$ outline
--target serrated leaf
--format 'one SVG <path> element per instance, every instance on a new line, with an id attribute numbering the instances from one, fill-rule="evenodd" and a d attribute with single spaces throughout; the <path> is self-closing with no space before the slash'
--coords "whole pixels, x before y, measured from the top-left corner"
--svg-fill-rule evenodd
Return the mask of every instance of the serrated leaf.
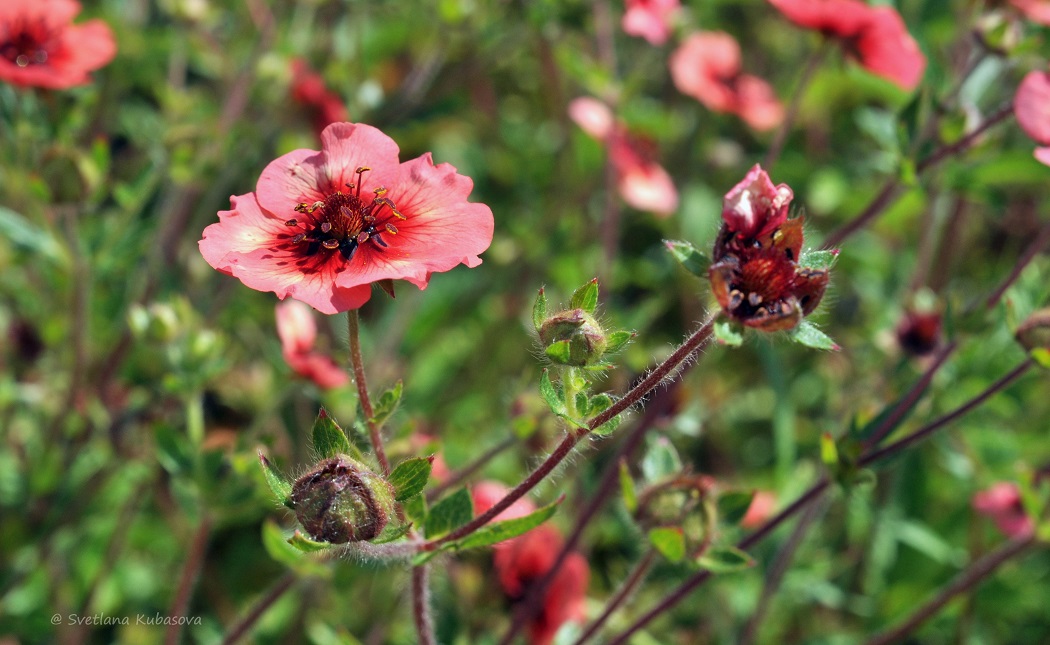
<path id="1" fill-rule="evenodd" d="M 840 348 L 838 344 L 808 321 L 802 321 L 799 325 L 789 332 L 790 337 L 796 342 L 805 346 L 817 349 L 825 350 L 838 351 Z"/>
<path id="2" fill-rule="evenodd" d="M 805 268 L 830 270 L 836 262 L 840 252 L 837 250 L 814 250 L 801 252 L 798 261 L 798 265 Z"/>
<path id="3" fill-rule="evenodd" d="M 598 296 L 598 282 L 596 277 L 591 281 L 580 287 L 574 292 L 571 298 L 570 305 L 570 309 L 581 309 L 589 313 L 593 314 L 597 308 Z"/>
<path id="4" fill-rule="evenodd" d="M 651 545 L 662 555 L 671 562 L 680 562 L 685 556 L 686 550 L 686 546 L 684 534 L 681 528 L 677 527 L 657 527 L 649 531 L 648 538 Z"/>
<path id="5" fill-rule="evenodd" d="M 425 534 L 428 539 L 439 537 L 470 521 L 473 517 L 473 506 L 471 497 L 466 488 L 461 488 L 439 501 L 430 508 L 425 521 Z"/>
<path id="6" fill-rule="evenodd" d="M 453 543 L 445 549 L 463 550 L 482 547 L 496 544 L 520 535 L 538 526 L 549 519 L 556 511 L 565 497 L 561 497 L 556 501 L 525 516 L 508 520 L 491 522 L 470 535 Z"/>
<path id="7" fill-rule="evenodd" d="M 593 418 L 599 415 L 613 405 L 614 400 L 610 395 L 602 393 L 591 397 L 589 404 L 589 417 Z M 592 431 L 599 436 L 606 435 L 614 431 L 622 421 L 622 414 L 619 414 Z"/>
<path id="8" fill-rule="evenodd" d="M 358 460 L 363 460 L 363 455 L 348 439 L 345 432 L 331 416 L 322 408 L 319 412 L 318 416 L 314 423 L 312 433 L 314 449 L 324 460 L 339 454 L 343 454 Z"/>
<path id="9" fill-rule="evenodd" d="M 546 318 L 548 309 L 547 304 L 547 300 L 543 288 L 541 288 L 538 293 L 532 309 L 532 320 L 534 327 L 538 332 Z"/>
<path id="10" fill-rule="evenodd" d="M 413 527 L 413 522 L 406 522 L 396 526 L 389 524 L 387 526 L 379 536 L 371 541 L 374 544 L 383 544 L 393 542 L 405 536 Z"/>
<path id="11" fill-rule="evenodd" d="M 334 546 L 330 543 L 326 542 L 320 542 L 313 540 L 296 530 L 292 537 L 287 540 L 290 545 L 304 553 L 310 553 L 328 549 Z"/>
<path id="12" fill-rule="evenodd" d="M 270 489 L 273 493 L 283 505 L 289 508 L 295 508 L 291 500 L 292 484 L 279 473 L 272 465 L 264 455 L 260 452 L 258 456 L 263 469 L 265 479 Z"/>
<path id="13" fill-rule="evenodd" d="M 581 417 L 586 417 L 590 415 L 590 405 L 587 393 L 579 390 L 574 397 L 576 410 Z"/>
<path id="14" fill-rule="evenodd" d="M 718 516 L 723 523 L 730 525 L 735 525 L 739 523 L 746 514 L 754 498 L 754 491 L 730 491 L 720 495 L 717 501 Z"/>
<path id="15" fill-rule="evenodd" d="M 551 380 L 549 374 L 549 370 L 544 369 L 541 376 L 540 387 L 540 392 L 541 396 L 550 408 L 556 415 L 563 416 L 567 413 L 567 409 L 563 400 L 561 390 L 554 385 Z"/>
<path id="16" fill-rule="evenodd" d="M 618 331 L 607 334 L 607 343 L 605 351 L 606 354 L 614 353 L 620 351 L 636 337 L 636 333 L 631 331 Z"/>
<path id="17" fill-rule="evenodd" d="M 691 243 L 685 241 L 665 240 L 664 245 L 678 262 L 690 273 L 698 277 L 706 277 L 707 274 L 706 267 L 708 263 L 705 255 L 694 247 Z"/>
<path id="18" fill-rule="evenodd" d="M 395 488 L 395 501 L 402 502 L 420 493 L 425 487 L 429 478 L 434 456 L 407 459 L 398 464 L 388 478 L 388 482 Z"/>
<path id="19" fill-rule="evenodd" d="M 669 440 L 663 437 L 658 437 L 650 446 L 641 463 L 641 469 L 645 480 L 650 483 L 658 482 L 663 479 L 681 472 L 683 467 L 681 460 L 676 450 Z"/>
<path id="20" fill-rule="evenodd" d="M 733 347 L 738 347 L 742 345 L 743 341 L 743 336 L 738 327 L 732 323 L 727 321 L 723 321 L 714 323 L 714 335 L 717 341 L 721 344 Z"/>
<path id="21" fill-rule="evenodd" d="M 425 524 L 427 512 L 427 506 L 425 496 L 420 494 L 406 500 L 401 504 L 407 518 L 412 521 L 415 525 L 420 526 Z"/>
<path id="22" fill-rule="evenodd" d="M 550 343 L 545 349 L 546 356 L 554 362 L 560 364 L 565 365 L 571 363 L 571 348 L 570 341 L 566 340 L 561 340 Z"/>
<path id="23" fill-rule="evenodd" d="M 714 547 L 709 549 L 695 560 L 698 565 L 714 573 L 728 573 L 743 570 L 754 566 L 755 560 L 745 552 L 734 547 Z"/>
<path id="24" fill-rule="evenodd" d="M 375 424 L 380 426 L 384 424 L 389 417 L 395 412 L 401 401 L 403 392 L 403 382 L 399 379 L 393 387 L 385 391 L 380 397 L 374 407 L 374 413 L 371 421 Z"/>
<path id="25" fill-rule="evenodd" d="M 638 506 L 637 495 L 633 479 L 630 474 L 629 468 L 626 459 L 621 459 L 619 466 L 619 477 L 621 492 L 626 509 L 631 513 L 634 513 Z"/>

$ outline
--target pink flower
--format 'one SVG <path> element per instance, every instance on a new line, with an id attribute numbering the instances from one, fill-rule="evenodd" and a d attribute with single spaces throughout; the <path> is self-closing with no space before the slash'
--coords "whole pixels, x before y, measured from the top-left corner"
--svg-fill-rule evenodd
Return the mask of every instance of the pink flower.
<path id="1" fill-rule="evenodd" d="M 498 482 L 485 480 L 476 484 L 471 491 L 475 515 L 480 515 L 484 513 L 501 500 L 510 492 L 509 488 Z M 496 516 L 495 520 L 500 521 L 519 518 L 527 515 L 536 510 L 535 506 L 526 496 L 515 501 L 512 505 Z"/>
<path id="2" fill-rule="evenodd" d="M 858 0 L 767 0 L 789 20 L 802 27 L 817 30 L 841 43 L 847 54 L 871 72 L 887 79 L 908 91 L 912 90 L 921 82 L 927 60 L 910 34 L 899 13 L 891 7 L 871 7 Z"/>
<path id="3" fill-rule="evenodd" d="M 672 54 L 669 60 L 669 66 L 673 82 L 680 92 L 696 99 L 712 111 L 735 114 L 756 130 L 768 130 L 776 127 L 783 119 L 784 111 L 771 86 L 764 80 L 755 76 L 741 73 L 741 48 L 734 38 L 725 32 L 699 32 L 691 35 Z"/>
<path id="4" fill-rule="evenodd" d="M 649 43 L 655 46 L 663 45 L 670 36 L 672 19 L 679 9 L 679 0 L 626 0 L 626 11 L 622 20 L 622 29 L 629 35 L 645 38 Z"/>
<path id="5" fill-rule="evenodd" d="M 740 526 L 747 529 L 754 529 L 763 525 L 772 515 L 776 507 L 776 498 L 771 491 L 760 490 L 755 492 L 751 502 L 743 518 L 741 519 Z"/>
<path id="6" fill-rule="evenodd" d="M 0 5 L 0 80 L 22 86 L 34 86 L 53 89 L 62 89 L 90 83 L 89 73 L 108 64 L 116 55 L 116 45 L 110 28 L 101 20 L 93 20 L 74 26 L 71 21 L 80 11 L 80 4 L 74 0 L 4 0 Z"/>
<path id="7" fill-rule="evenodd" d="M 1035 149 L 1034 154 L 1035 158 L 1042 163 L 1050 167 L 1050 147 L 1040 147 Z"/>
<path id="8" fill-rule="evenodd" d="M 331 123 L 348 121 L 348 111 L 341 97 L 329 89 L 320 75 L 313 71 L 303 59 L 295 59 L 292 63 L 293 80 L 291 87 L 291 92 L 293 100 L 307 107 L 311 114 L 314 127 L 319 134 Z"/>
<path id="9" fill-rule="evenodd" d="M 472 268 L 482 262 L 478 256 L 490 245 L 495 222 L 487 205 L 467 202 L 473 183 L 448 164 L 433 165 L 430 154 L 399 164 L 397 145 L 379 130 L 364 124 L 334 123 L 321 133 L 322 151 L 298 149 L 271 162 L 262 173 L 255 192 L 232 197 L 232 210 L 219 212 L 220 221 L 207 227 L 199 244 L 202 255 L 215 269 L 238 278 L 252 289 L 275 292 L 279 298 L 293 297 L 329 315 L 360 307 L 370 298 L 372 282 L 401 279 L 425 289 L 432 273 L 447 271 L 462 263 Z"/>
<path id="10" fill-rule="evenodd" d="M 1012 5 L 1029 19 L 1035 22 L 1045 25 L 1050 26 L 1050 1 L 1046 0 L 1009 0 Z"/>
<path id="11" fill-rule="evenodd" d="M 321 389 L 331 389 L 341 387 L 349 382 L 349 375 L 331 357 L 314 351 L 317 330 L 311 309 L 304 304 L 296 301 L 287 301 L 276 306 L 276 317 L 278 334 L 282 344 L 282 355 L 290 367 L 298 374 L 312 381 Z"/>
<path id="12" fill-rule="evenodd" d="M 766 331 L 789 330 L 798 325 L 802 318 L 812 312 L 821 301 L 828 282 L 828 270 L 799 266 L 798 261 L 803 243 L 802 218 L 787 219 L 788 207 L 794 194 L 786 184 L 775 185 L 757 163 L 742 181 L 725 195 L 723 210 L 723 224 L 713 248 L 713 264 L 708 268 L 712 291 L 728 318 L 744 325 Z"/>
<path id="13" fill-rule="evenodd" d="M 1031 534 L 1034 529 L 1034 524 L 1031 518 L 1027 516 L 1023 507 L 1018 487 L 1014 483 L 1004 482 L 997 482 L 985 491 L 981 491 L 975 494 L 972 499 L 972 506 L 978 512 L 993 520 L 1001 532 L 1008 537 L 1021 537 Z"/>
<path id="14" fill-rule="evenodd" d="M 1017 90 L 1014 101 L 1014 110 L 1018 123 L 1028 136 L 1041 145 L 1045 146 L 1050 145 L 1050 71 L 1031 71 L 1023 79 Z"/>
<path id="15" fill-rule="evenodd" d="M 624 124 L 617 122 L 610 108 L 605 104 L 593 98 L 581 97 L 570 102 L 568 110 L 569 116 L 588 135 L 607 144 L 610 161 L 616 171 L 618 191 L 625 202 L 633 208 L 665 217 L 671 215 L 678 207 L 678 193 L 672 179 L 665 169 L 654 160 L 653 146 L 648 142 L 627 132 Z"/>

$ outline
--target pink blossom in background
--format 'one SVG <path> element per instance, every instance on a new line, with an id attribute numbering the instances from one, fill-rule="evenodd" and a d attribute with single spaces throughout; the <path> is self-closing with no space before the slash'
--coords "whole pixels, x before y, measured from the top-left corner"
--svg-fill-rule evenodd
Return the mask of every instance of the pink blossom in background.
<path id="1" fill-rule="evenodd" d="M 1050 167 L 1050 147 L 1040 147 L 1035 149 L 1034 154 L 1035 158 L 1042 163 Z"/>
<path id="2" fill-rule="evenodd" d="M 772 88 L 764 79 L 751 75 L 742 73 L 742 63 L 740 46 L 734 38 L 725 32 L 698 32 L 689 36 L 672 54 L 669 60 L 669 67 L 674 84 L 680 92 L 696 99 L 711 111 L 735 114 L 756 130 L 763 131 L 775 128 L 782 122 L 784 115 L 783 107 Z"/>
<path id="3" fill-rule="evenodd" d="M 363 124 L 335 123 L 321 133 L 322 151 L 299 149 L 277 158 L 263 170 L 255 192 L 232 197 L 232 209 L 219 212 L 219 222 L 208 226 L 199 245 L 203 257 L 217 270 L 240 279 L 247 287 L 302 301 L 324 313 L 333 314 L 360 307 L 370 299 L 372 282 L 404 279 L 423 290 L 433 273 L 447 271 L 461 264 L 474 267 L 482 263 L 478 255 L 491 244 L 494 225 L 491 210 L 483 204 L 467 202 L 473 183 L 448 163 L 434 165 L 429 153 L 400 164 L 397 144 L 379 130 Z"/>
<path id="4" fill-rule="evenodd" d="M 680 7 L 679 0 L 626 0 L 626 10 L 622 20 L 622 27 L 625 33 L 632 36 L 642 37 L 655 46 L 663 45 L 668 39 L 672 30 L 672 21 Z"/>
<path id="5" fill-rule="evenodd" d="M 789 20 L 802 27 L 819 31 L 828 37 L 839 41 L 849 57 L 856 59 L 861 66 L 909 91 L 917 87 L 925 71 L 926 59 L 897 11 L 887 6 L 872 7 L 859 0 L 767 0 Z"/>
<path id="6" fill-rule="evenodd" d="M 321 389 L 339 388 L 350 381 L 348 373 L 329 356 L 314 351 L 317 329 L 312 309 L 299 301 L 290 300 L 277 305 L 275 311 L 278 335 L 282 345 L 282 355 L 290 367 L 298 374 L 312 381 Z"/>
<path id="7" fill-rule="evenodd" d="M 505 497 L 510 492 L 510 488 L 498 482 L 486 480 L 478 483 L 472 487 L 471 492 L 474 508 L 475 516 L 483 514 Z M 535 506 L 526 496 L 517 500 L 495 518 L 497 522 L 522 517 L 531 513 L 536 510 Z"/>
<path id="8" fill-rule="evenodd" d="M 1031 534 L 1034 529 L 1034 524 L 1031 518 L 1026 515 L 1022 503 L 1019 490 L 1015 483 L 999 482 L 992 485 L 989 489 L 976 493 L 972 499 L 972 506 L 978 512 L 993 520 L 1000 531 L 1005 535 L 1012 538 L 1025 536 Z"/>
<path id="9" fill-rule="evenodd" d="M 350 116 L 341 96 L 329 89 L 322 77 L 311 68 L 307 62 L 301 59 L 294 59 L 292 63 L 292 77 L 291 92 L 293 100 L 306 107 L 310 113 L 314 127 L 319 135 L 331 123 L 347 121 Z"/>
<path id="10" fill-rule="evenodd" d="M 91 79 L 89 73 L 106 65 L 116 56 L 116 45 L 112 32 L 107 24 L 100 20 L 90 20 L 77 25 L 72 24 L 73 19 L 80 11 L 81 5 L 73 0 L 3 0 L 0 4 L 0 80 L 19 86 L 33 86 L 52 89 L 64 89 L 89 83 Z"/>
<path id="11" fill-rule="evenodd" d="M 755 492 L 751 502 L 743 518 L 741 519 L 740 526 L 746 529 L 755 529 L 763 525 L 772 516 L 776 506 L 776 498 L 771 491 L 760 490 Z"/>
<path id="12" fill-rule="evenodd" d="M 1028 73 L 1023 79 L 1016 92 L 1014 100 L 1014 110 L 1018 123 L 1025 133 L 1037 143 L 1044 146 L 1050 145 L 1050 72 L 1037 70 Z"/>
<path id="13" fill-rule="evenodd" d="M 599 100 L 582 96 L 570 102 L 568 109 L 569 116 L 588 135 L 606 144 L 610 161 L 616 171 L 618 192 L 626 204 L 638 210 L 649 212 L 661 217 L 671 216 L 678 206 L 678 193 L 673 180 L 664 168 L 655 161 L 655 151 L 648 141 L 630 134 L 623 123 L 617 122 L 610 108 Z"/>
<path id="14" fill-rule="evenodd" d="M 1050 0 L 1010 0 L 1010 4 L 1012 5 L 1029 19 L 1040 24 L 1050 26 Z"/>

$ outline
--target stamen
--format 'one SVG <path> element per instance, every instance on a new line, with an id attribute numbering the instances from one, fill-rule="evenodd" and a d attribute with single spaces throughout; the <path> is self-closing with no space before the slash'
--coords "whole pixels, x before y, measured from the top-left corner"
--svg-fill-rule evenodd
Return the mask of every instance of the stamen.
<path id="1" fill-rule="evenodd" d="M 376 196 L 381 196 L 385 195 L 388 191 L 387 188 L 381 186 L 374 189 L 373 192 Z"/>
<path id="2" fill-rule="evenodd" d="M 306 237 L 306 233 L 301 233 L 292 238 L 292 243 L 294 244 L 298 244 L 302 242 Z"/>
<path id="3" fill-rule="evenodd" d="M 339 241 L 334 239 L 329 238 L 322 242 L 322 246 L 327 249 L 332 250 L 336 249 L 339 245 Z"/>
<path id="4" fill-rule="evenodd" d="M 397 228 L 392 224 L 388 222 L 385 226 L 386 230 L 392 234 L 396 235 L 398 232 Z"/>
<path id="5" fill-rule="evenodd" d="M 285 223 L 286 227 L 287 226 L 293 227 L 298 225 L 298 220 L 294 218 L 293 219 L 287 220 Z"/>
<path id="6" fill-rule="evenodd" d="M 407 217 L 403 215 L 400 211 L 395 208 L 391 208 L 392 212 L 394 216 L 402 220 L 406 220 L 408 218 Z"/>
<path id="7" fill-rule="evenodd" d="M 356 240 L 358 244 L 362 244 L 369 239 L 369 234 L 367 231 L 363 231 L 357 236 Z"/>
<path id="8" fill-rule="evenodd" d="M 748 294 L 748 301 L 753 307 L 757 307 L 758 305 L 762 303 L 762 298 L 760 294 L 756 292 L 752 292 Z"/>
<path id="9" fill-rule="evenodd" d="M 328 221 L 326 221 L 322 223 L 320 227 L 322 232 L 326 234 L 330 232 L 332 228 L 332 224 Z"/>

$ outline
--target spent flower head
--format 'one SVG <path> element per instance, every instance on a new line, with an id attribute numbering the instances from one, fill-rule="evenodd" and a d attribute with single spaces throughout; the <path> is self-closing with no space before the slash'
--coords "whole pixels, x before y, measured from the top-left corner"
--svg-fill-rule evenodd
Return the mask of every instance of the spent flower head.
<path id="1" fill-rule="evenodd" d="M 397 144 L 379 130 L 364 124 L 334 123 L 321 132 L 322 150 L 297 149 L 274 160 L 263 171 L 254 193 L 231 197 L 232 210 L 219 212 L 220 221 L 207 227 L 199 244 L 202 255 L 215 269 L 238 278 L 252 289 L 275 292 L 279 298 L 293 297 L 329 315 L 358 308 L 370 299 L 372 283 L 400 279 L 425 289 L 432 273 L 447 271 L 462 263 L 472 268 L 482 262 L 478 255 L 491 244 L 494 225 L 491 210 L 484 204 L 467 202 L 473 183 L 448 163 L 434 165 L 429 153 L 407 162 L 399 162 Z"/>

